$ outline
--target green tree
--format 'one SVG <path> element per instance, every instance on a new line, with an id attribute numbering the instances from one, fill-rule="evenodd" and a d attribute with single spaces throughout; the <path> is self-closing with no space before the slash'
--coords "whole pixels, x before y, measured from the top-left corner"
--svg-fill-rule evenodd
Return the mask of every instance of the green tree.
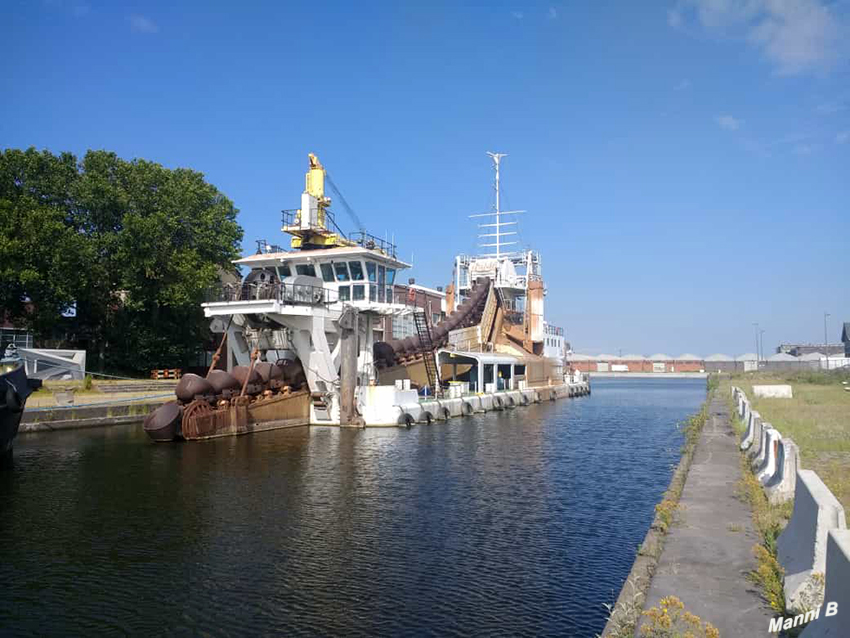
<path id="1" fill-rule="evenodd" d="M 80 162 L 68 152 L 58 156 L 31 148 L 25 151 L 10 149 L 0 155 L 0 308 L 15 321 L 32 328 L 42 339 L 61 330 L 71 345 L 89 350 L 91 362 L 110 368 L 143 371 L 154 367 L 183 366 L 204 340 L 208 330 L 200 306 L 204 290 L 217 281 L 218 273 L 238 256 L 242 232 L 236 221 L 237 208 L 199 173 L 188 169 L 171 169 L 143 160 L 124 161 L 112 152 L 90 150 Z M 62 312 L 73 306 L 76 310 L 75 320 L 62 319 Z"/>

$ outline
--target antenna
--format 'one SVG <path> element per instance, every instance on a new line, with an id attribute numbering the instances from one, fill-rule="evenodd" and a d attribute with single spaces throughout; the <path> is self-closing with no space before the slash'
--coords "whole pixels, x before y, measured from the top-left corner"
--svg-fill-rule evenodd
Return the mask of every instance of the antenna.
<path id="1" fill-rule="evenodd" d="M 500 208 L 500 165 L 501 159 L 507 156 L 507 154 L 490 152 L 486 152 L 492 159 L 494 164 L 495 176 L 494 189 L 496 194 L 495 207 L 494 212 L 477 214 L 468 216 L 471 218 L 495 216 L 495 224 L 479 224 L 479 228 L 494 227 L 496 233 L 485 233 L 479 234 L 479 238 L 495 237 L 495 243 L 487 243 L 479 244 L 480 247 L 495 247 L 495 253 L 491 253 L 484 256 L 494 256 L 498 259 L 502 254 L 501 250 L 502 246 L 516 244 L 516 241 L 503 241 L 502 238 L 509 235 L 517 235 L 516 231 L 503 232 L 501 227 L 518 224 L 516 221 L 502 222 L 500 217 L 503 215 L 524 213 L 524 210 L 508 211 L 502 211 Z"/>

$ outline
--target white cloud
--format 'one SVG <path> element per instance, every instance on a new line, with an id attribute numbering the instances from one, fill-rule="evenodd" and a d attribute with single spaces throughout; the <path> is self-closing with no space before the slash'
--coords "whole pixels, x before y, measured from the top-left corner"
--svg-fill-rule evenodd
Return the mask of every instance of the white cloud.
<path id="1" fill-rule="evenodd" d="M 547 14 L 549 19 L 557 19 L 558 15 L 558 13 L 557 9 L 553 6 L 554 7 L 550 7 Z"/>
<path id="2" fill-rule="evenodd" d="M 816 112 L 823 115 L 831 115 L 839 112 L 845 109 L 845 105 L 843 103 L 835 101 L 830 101 L 817 105 L 815 109 Z"/>
<path id="3" fill-rule="evenodd" d="M 518 20 L 522 20 L 524 17 L 524 13 L 520 11 L 512 11 L 511 13 L 512 17 Z"/>
<path id="4" fill-rule="evenodd" d="M 835 142 L 838 144 L 842 144 L 847 143 L 850 139 L 850 130 L 844 131 L 838 133 L 835 138 Z"/>
<path id="5" fill-rule="evenodd" d="M 679 91 L 685 90 L 685 89 L 689 88 L 691 84 L 689 80 L 687 79 L 682 79 L 674 88 L 674 90 Z"/>
<path id="6" fill-rule="evenodd" d="M 827 69 L 848 53 L 847 38 L 842 37 L 848 28 L 842 21 L 843 15 L 825 0 L 678 0 L 674 8 L 668 11 L 668 24 L 675 28 L 683 28 L 688 17 L 710 31 L 741 38 L 757 49 L 776 66 L 777 71 L 782 74 L 794 74 Z"/>
<path id="7" fill-rule="evenodd" d="M 682 26 L 683 20 L 681 12 L 677 9 L 673 8 L 675 9 L 668 10 L 667 17 L 668 25 L 673 28 L 679 28 Z"/>
<path id="8" fill-rule="evenodd" d="M 714 118 L 718 125 L 725 130 L 738 130 L 743 122 L 743 120 L 738 119 L 730 115 L 721 115 Z"/>
<path id="9" fill-rule="evenodd" d="M 136 14 L 129 16 L 129 20 L 132 30 L 139 33 L 152 34 L 159 32 L 159 26 L 151 19 L 141 15 Z"/>

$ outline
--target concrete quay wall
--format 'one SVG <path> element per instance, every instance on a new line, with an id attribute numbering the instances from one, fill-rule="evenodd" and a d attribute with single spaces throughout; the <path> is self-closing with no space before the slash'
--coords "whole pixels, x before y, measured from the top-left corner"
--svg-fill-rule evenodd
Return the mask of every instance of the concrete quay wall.
<path id="1" fill-rule="evenodd" d="M 118 403 L 96 406 L 80 406 L 64 408 L 25 410 L 19 429 L 19 433 L 39 432 L 97 427 L 142 421 L 146 415 L 161 405 L 162 400 L 155 402 Z"/>

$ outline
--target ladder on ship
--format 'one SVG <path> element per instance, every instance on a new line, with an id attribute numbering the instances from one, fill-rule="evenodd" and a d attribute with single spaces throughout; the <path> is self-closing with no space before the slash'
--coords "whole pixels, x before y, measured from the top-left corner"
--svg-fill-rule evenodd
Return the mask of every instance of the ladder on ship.
<path id="1" fill-rule="evenodd" d="M 431 332 L 431 328 L 425 311 L 414 310 L 413 314 L 414 322 L 419 340 L 419 353 L 422 355 L 430 389 L 434 396 L 439 396 L 441 392 L 439 376 L 434 354 L 434 347 Z"/>

